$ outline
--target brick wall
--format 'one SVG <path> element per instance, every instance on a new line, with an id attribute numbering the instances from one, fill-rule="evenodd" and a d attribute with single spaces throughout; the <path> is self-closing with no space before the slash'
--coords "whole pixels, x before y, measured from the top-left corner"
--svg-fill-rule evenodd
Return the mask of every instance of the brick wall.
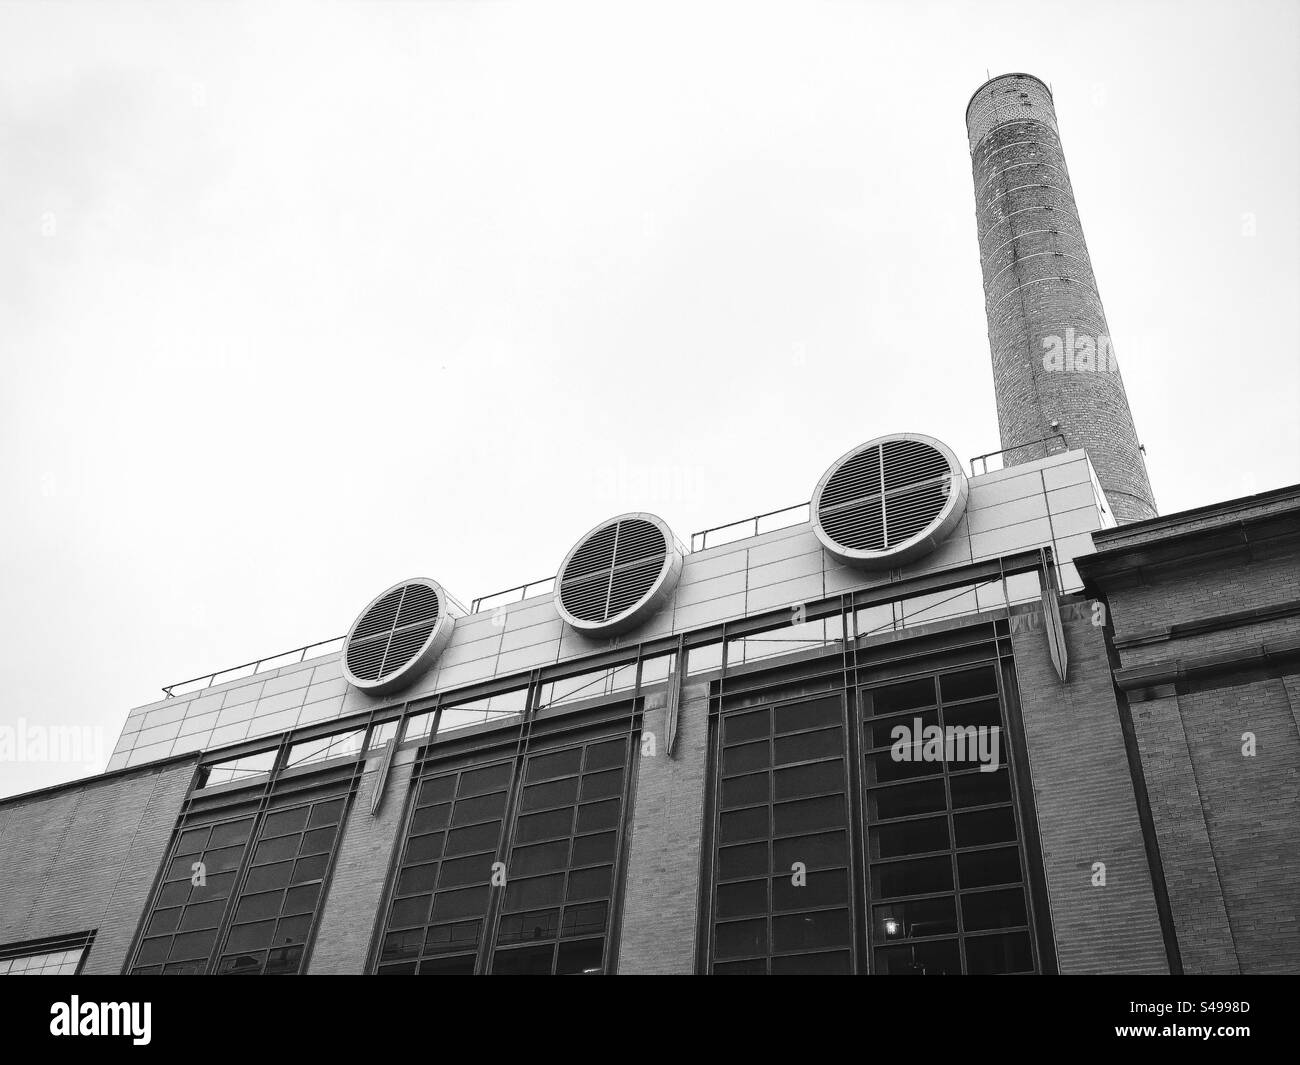
<path id="1" fill-rule="evenodd" d="M 98 929 L 98 934 L 82 971 L 95 974 L 114 974 L 120 972 L 193 774 L 193 759 L 107 779 L 95 778 L 81 784 L 0 804 L 0 944 Z"/>
<path id="2" fill-rule="evenodd" d="M 1080 567 L 1109 602 L 1121 666 L 1151 670 L 1129 681 L 1131 713 L 1184 972 L 1282 973 L 1300 969 L 1300 669 L 1257 656 L 1262 643 L 1280 649 L 1300 640 L 1300 617 L 1284 615 L 1242 623 L 1229 616 L 1261 607 L 1282 607 L 1300 601 L 1300 541 L 1284 519 L 1300 510 L 1294 490 L 1237 501 L 1099 536 L 1100 553 Z M 1243 734 L 1255 736 L 1255 756 L 1242 756 Z M 1197 629 L 1169 632 L 1170 627 L 1192 623 Z M 1153 688 L 1144 675 L 1166 680 Z"/>
<path id="3" fill-rule="evenodd" d="M 1202 807 L 1199 787 L 1177 698 L 1172 697 L 1133 704 L 1131 712 L 1157 839 L 1183 971 L 1189 974 L 1236 973 L 1240 971 L 1222 888 L 1221 874 Z"/>
<path id="4" fill-rule="evenodd" d="M 1109 339 L 1109 332 L 1089 257 L 1061 145 L 1051 94 L 1040 80 L 1026 75 L 1006 75 L 987 84 L 973 96 L 967 116 L 977 207 L 977 223 L 1001 442 L 1009 466 L 1043 457 L 1045 447 L 1017 447 L 1060 431 L 1068 446 L 1086 449 L 1117 521 L 1121 523 L 1149 518 L 1157 513 L 1119 369 L 1045 368 L 1043 338 L 1072 336 Z"/>
<path id="5" fill-rule="evenodd" d="M 357 974 L 365 972 L 367 958 L 397 835 L 402 823 L 407 790 L 417 748 L 413 747 L 397 752 L 387 780 L 383 802 L 377 815 L 370 814 L 383 755 L 369 759 L 346 821 L 306 972 L 313 974 Z"/>
<path id="6" fill-rule="evenodd" d="M 1064 621 L 1069 658 L 1068 682 L 1061 681 L 1050 663 L 1043 626 L 1013 619 L 1012 640 L 1058 960 L 1061 973 L 1167 973 L 1168 965 L 1102 631 L 1085 616 Z M 1093 863 L 1105 863 L 1106 886 L 1092 886 Z"/>
<path id="7" fill-rule="evenodd" d="M 685 974 L 694 973 L 708 731 L 708 683 L 687 684 L 681 701 L 675 753 L 669 758 L 664 749 L 666 734 L 664 699 L 661 694 L 649 695 L 643 719 L 643 735 L 655 734 L 656 755 L 639 757 L 627 870 L 618 967 L 619 974 Z"/>

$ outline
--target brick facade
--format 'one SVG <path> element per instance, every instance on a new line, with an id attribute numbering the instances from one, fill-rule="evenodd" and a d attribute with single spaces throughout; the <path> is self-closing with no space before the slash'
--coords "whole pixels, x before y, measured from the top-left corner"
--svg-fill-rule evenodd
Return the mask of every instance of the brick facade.
<path id="1" fill-rule="evenodd" d="M 417 751 L 413 747 L 397 751 L 386 782 L 383 801 L 377 815 L 370 812 L 383 758 L 382 753 L 369 759 L 343 828 L 338 852 L 319 921 L 319 925 L 305 971 L 312 974 L 356 974 L 364 972 L 394 848 L 403 820 L 408 786 Z"/>
<path id="2" fill-rule="evenodd" d="M 1012 636 L 1018 685 L 1060 973 L 1167 973 L 1168 964 L 1102 629 L 1094 626 L 1088 612 L 1064 611 L 1064 628 L 1069 657 L 1067 681 L 1061 681 L 1048 656 L 1037 607 L 1013 619 Z M 1105 886 L 1093 885 L 1094 863 L 1105 864 Z"/>
<path id="3" fill-rule="evenodd" d="M 1117 682 L 1126 692 L 1185 973 L 1279 973 L 1300 971 L 1300 718 L 1300 489 L 1290 488 L 1096 535 L 1098 554 L 1081 560 L 1080 569 L 1090 590 L 1106 598 L 1111 612 L 1118 655 Z M 1254 740 L 1254 754 L 1242 751 L 1248 733 Z"/>
<path id="4" fill-rule="evenodd" d="M 89 974 L 120 973 L 194 771 L 194 758 L 19 797 L 0 804 L 0 944 L 94 930 L 98 933 L 82 971 Z"/>
<path id="5" fill-rule="evenodd" d="M 643 719 L 643 735 L 655 735 L 656 754 L 639 757 L 626 876 L 618 969 L 619 974 L 687 974 L 695 972 L 696 934 L 708 738 L 708 683 L 687 684 L 681 700 L 675 750 L 670 757 L 664 749 L 666 734 L 664 695 L 649 696 Z"/>

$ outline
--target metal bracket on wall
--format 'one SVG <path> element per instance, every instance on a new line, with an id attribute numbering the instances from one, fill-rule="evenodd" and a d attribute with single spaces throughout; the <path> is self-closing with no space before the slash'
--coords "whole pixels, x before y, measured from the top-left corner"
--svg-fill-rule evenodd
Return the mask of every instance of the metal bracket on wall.
<path id="1" fill-rule="evenodd" d="M 685 645 L 685 634 L 679 636 L 674 661 L 674 668 L 668 679 L 665 712 L 666 727 L 665 752 L 668 757 L 673 757 L 677 735 L 679 714 L 683 685 L 685 680 L 687 651 Z"/>
<path id="2" fill-rule="evenodd" d="M 1060 610 L 1059 595 L 1057 590 L 1054 563 L 1047 550 L 1043 548 L 1040 553 L 1042 561 L 1041 571 L 1042 587 L 1041 599 L 1043 609 L 1044 625 L 1050 658 L 1055 669 L 1062 681 L 1066 681 L 1068 674 L 1068 654 Z"/>
<path id="3" fill-rule="evenodd" d="M 397 731 L 387 742 L 386 746 L 375 782 L 370 804 L 370 816 L 377 816 L 381 809 L 392 764 L 402 736 L 402 731 L 405 726 L 405 717 L 397 719 Z"/>

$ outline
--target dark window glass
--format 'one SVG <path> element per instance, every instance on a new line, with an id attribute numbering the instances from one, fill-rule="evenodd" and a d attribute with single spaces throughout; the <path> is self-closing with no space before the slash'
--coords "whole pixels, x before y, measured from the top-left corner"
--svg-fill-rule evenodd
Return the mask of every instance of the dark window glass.
<path id="1" fill-rule="evenodd" d="M 945 856 L 879 864 L 872 866 L 874 897 L 881 899 L 953 890 L 951 857 Z"/>
<path id="2" fill-rule="evenodd" d="M 298 946 L 272 948 L 268 953 L 264 971 L 268 975 L 293 975 L 297 973 L 303 956 L 303 946 Z"/>
<path id="3" fill-rule="evenodd" d="M 774 832 L 779 836 L 814 832 L 844 826 L 846 815 L 844 799 L 840 794 L 826 797 L 776 804 L 773 809 Z"/>
<path id="4" fill-rule="evenodd" d="M 505 809 L 506 791 L 498 793 L 465 799 L 458 799 L 455 805 L 451 823 L 455 827 L 502 817 Z"/>
<path id="5" fill-rule="evenodd" d="M 183 918 L 179 924 L 179 929 L 183 931 L 195 930 L 218 927 L 225 906 L 224 899 L 211 902 L 191 905 L 185 909 Z"/>
<path id="6" fill-rule="evenodd" d="M 836 728 L 814 732 L 802 733 L 780 737 L 774 740 L 774 764 L 779 765 L 831 757 L 842 757 L 843 747 L 842 729 Z"/>
<path id="7" fill-rule="evenodd" d="M 721 848 L 718 855 L 718 877 L 723 880 L 746 876 L 767 874 L 768 870 L 768 842 L 762 842 Z"/>
<path id="8" fill-rule="evenodd" d="M 876 858 L 889 858 L 949 849 L 948 821 L 946 817 L 935 817 L 877 826 L 871 829 L 871 855 Z"/>
<path id="9" fill-rule="evenodd" d="M 874 790 L 869 793 L 869 817 L 873 820 L 885 820 L 944 810 L 947 803 L 942 779 L 928 779 Z"/>
<path id="10" fill-rule="evenodd" d="M 295 836 L 282 836 L 260 842 L 255 850 L 253 861 L 254 865 L 264 865 L 295 857 L 298 851 L 299 837 Z"/>
<path id="11" fill-rule="evenodd" d="M 280 811 L 269 814 L 265 821 L 262 834 L 263 838 L 271 837 L 299 832 L 306 826 L 309 809 L 305 807 L 300 807 L 295 809 Z"/>
<path id="12" fill-rule="evenodd" d="M 766 768 L 770 761 L 769 742 L 763 741 L 725 749 L 723 755 L 723 772 L 728 775 L 750 772 Z"/>
<path id="13" fill-rule="evenodd" d="M 1001 715 L 998 701 L 994 699 L 956 706 L 946 706 L 944 710 L 944 723 L 949 726 L 970 727 L 1001 728 Z"/>
<path id="14" fill-rule="evenodd" d="M 475 853 L 490 852 L 494 853 L 500 836 L 500 822 L 486 822 L 482 824 L 452 830 L 448 835 L 445 850 L 446 857 Z"/>
<path id="15" fill-rule="evenodd" d="M 768 738 L 770 731 L 770 711 L 765 709 L 759 711 L 729 715 L 724 721 L 724 743 L 734 744 L 746 741 Z"/>
<path id="16" fill-rule="evenodd" d="M 910 712 L 904 715 L 879 720 L 869 721 L 867 725 L 867 747 L 875 749 L 884 749 L 891 748 L 901 741 L 909 742 L 916 732 L 918 718 L 922 730 L 930 726 L 939 724 L 939 712 L 937 708 L 932 710 Z M 905 733 L 896 730 L 907 729 Z"/>
<path id="17" fill-rule="evenodd" d="M 849 865 L 847 836 L 844 831 L 834 831 L 783 839 L 774 843 L 773 872 L 791 872 L 795 862 L 801 863 L 808 871 Z"/>
<path id="18" fill-rule="evenodd" d="M 964 894 L 961 902 L 963 925 L 967 931 L 975 931 L 1022 926 L 1028 923 L 1023 888 L 1017 888 Z"/>
<path id="19" fill-rule="evenodd" d="M 574 812 L 570 806 L 561 809 L 522 816 L 517 820 L 515 837 L 517 842 L 524 843 L 559 838 L 568 838 L 572 831 Z"/>
<path id="20" fill-rule="evenodd" d="M 966 852 L 958 855 L 958 874 L 962 888 L 972 888 L 1019 882 L 1021 877 L 1018 851 L 1015 847 L 994 850 Z"/>
<path id="21" fill-rule="evenodd" d="M 1029 936 L 1026 931 L 1007 934 L 969 937 L 966 941 L 967 965 L 970 972 L 976 974 L 994 974 L 1024 972 L 1032 971 L 1033 965 Z"/>
<path id="22" fill-rule="evenodd" d="M 420 975 L 468 975 L 474 972 L 475 956 L 470 954 L 454 957 L 440 957 L 426 958 L 420 962 L 418 971 Z"/>
<path id="23" fill-rule="evenodd" d="M 427 835 L 416 836 L 409 841 L 405 858 L 406 863 L 419 863 L 433 861 L 443 856 L 447 837 L 445 833 L 438 832 Z M 499 822 L 490 822 L 483 826 L 489 833 L 499 832 Z"/>
<path id="24" fill-rule="evenodd" d="M 622 801 L 616 799 L 580 805 L 577 814 L 576 831 L 580 833 L 599 831 L 613 828 L 618 826 Z"/>
<path id="25" fill-rule="evenodd" d="M 1010 801 L 1011 797 L 1009 775 L 1006 768 L 991 772 L 965 773 L 952 777 L 950 783 L 953 805 L 957 808 L 977 806 Z"/>
<path id="26" fill-rule="evenodd" d="M 722 810 L 770 802 L 769 773 L 761 772 L 756 774 L 736 777 L 722 782 Z"/>
<path id="27" fill-rule="evenodd" d="M 451 803 L 445 803 L 417 809 L 412 819 L 411 832 L 415 834 L 434 832 L 440 831 L 446 828 L 451 816 Z"/>
<path id="28" fill-rule="evenodd" d="M 842 721 L 841 701 L 838 695 L 834 697 L 805 702 L 787 704 L 776 708 L 774 716 L 774 732 L 779 735 L 792 732 L 840 725 Z"/>
<path id="29" fill-rule="evenodd" d="M 341 798 L 317 803 L 312 806 L 307 826 L 309 829 L 337 823 L 341 820 L 345 801 Z"/>
<path id="30" fill-rule="evenodd" d="M 850 924 L 848 911 L 841 909 L 773 917 L 772 923 L 773 949 L 780 952 L 800 951 L 846 945 L 850 938 Z"/>
<path id="31" fill-rule="evenodd" d="M 394 901 L 389 922 L 390 927 L 399 928 L 427 924 L 431 907 L 432 897 L 431 893 L 410 898 Z"/>
<path id="32" fill-rule="evenodd" d="M 545 945 L 499 949 L 495 952 L 491 972 L 500 974 L 521 975 L 551 975 L 556 945 L 551 943 Z"/>
<path id="33" fill-rule="evenodd" d="M 769 807 L 763 806 L 723 813 L 720 820 L 720 840 L 724 843 L 729 843 L 769 836 Z"/>
<path id="34" fill-rule="evenodd" d="M 935 705 L 935 690 L 933 678 L 925 678 L 918 680 L 905 682 L 871 690 L 870 694 L 872 713 L 877 716 L 922 707 Z"/>
<path id="35" fill-rule="evenodd" d="M 773 975 L 838 975 L 851 973 L 851 955 L 847 950 L 782 956 L 774 957 L 771 962 Z"/>
<path id="36" fill-rule="evenodd" d="M 584 770 L 589 773 L 597 770 L 610 768 L 616 766 L 622 768 L 626 763 L 626 740 L 621 739 L 613 741 L 589 745 L 586 749 L 584 766 Z"/>
<path id="37" fill-rule="evenodd" d="M 944 703 L 997 694 L 997 682 L 995 669 L 990 665 L 978 668 L 943 674 L 939 680 Z"/>
<path id="38" fill-rule="evenodd" d="M 885 904 L 873 907 L 874 938 L 878 944 L 887 944 L 892 941 L 957 932 L 957 923 L 955 899 L 951 896 Z"/>
<path id="39" fill-rule="evenodd" d="M 560 917 L 559 907 L 544 910 L 515 914 L 507 914 L 502 917 L 498 928 L 497 939 L 498 944 L 510 944 L 528 941 L 547 940 L 556 938 Z"/>
<path id="40" fill-rule="evenodd" d="M 295 862 L 291 860 L 274 864 L 251 868 L 245 882 L 244 891 L 248 893 L 254 893 L 288 886 L 293 873 Z"/>
<path id="41" fill-rule="evenodd" d="M 443 777 L 423 781 L 418 794 L 417 806 L 426 806 L 448 802 L 452 799 L 455 789 L 455 777 Z"/>
<path id="42" fill-rule="evenodd" d="M 954 820 L 954 828 L 958 847 L 980 846 L 989 844 L 1016 841 L 1016 828 L 1013 814 L 1010 806 L 955 815 Z"/>
<path id="43" fill-rule="evenodd" d="M 562 942 L 559 946 L 555 972 L 559 975 L 593 975 L 601 972 L 604 939 L 585 939 Z"/>
<path id="44" fill-rule="evenodd" d="M 579 777 L 569 777 L 549 782 L 531 785 L 524 788 L 521 810 L 528 811 L 557 807 L 572 804 L 576 799 L 580 781 Z"/>
<path id="45" fill-rule="evenodd" d="M 613 862 L 617 853 L 618 835 L 615 831 L 595 835 L 581 836 L 574 840 L 570 865 L 575 868 L 589 865 Z"/>
<path id="46" fill-rule="evenodd" d="M 808 909 L 848 904 L 848 874 L 846 869 L 809 872 L 800 884 L 791 876 L 778 876 L 772 880 L 773 898 L 773 909 L 777 912 Z"/>
<path id="47" fill-rule="evenodd" d="M 955 975 L 961 973 L 960 951 L 956 939 L 949 940 L 922 942 L 903 946 L 879 948 L 875 951 L 875 972 L 879 974 L 904 975 Z"/>
<path id="48" fill-rule="evenodd" d="M 836 759 L 831 761 L 813 763 L 779 770 L 774 773 L 775 798 L 779 800 L 832 793 L 837 794 L 844 792 L 845 785 L 843 760 Z"/>
<path id="49" fill-rule="evenodd" d="M 716 927 L 715 952 L 717 957 L 721 959 L 744 957 L 766 954 L 768 950 L 767 919 L 760 919 L 718 923 Z"/>

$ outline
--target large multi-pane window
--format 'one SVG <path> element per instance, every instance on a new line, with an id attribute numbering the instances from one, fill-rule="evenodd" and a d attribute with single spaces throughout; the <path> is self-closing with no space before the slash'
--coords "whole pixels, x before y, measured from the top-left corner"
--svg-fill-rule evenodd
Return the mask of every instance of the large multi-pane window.
<path id="1" fill-rule="evenodd" d="M 564 974 L 596 974 L 605 970 L 607 958 L 606 942 L 613 894 L 628 765 L 629 738 L 620 737 L 528 756 L 526 762 L 518 814 L 506 864 L 507 880 L 490 971 L 495 973 Z"/>
<path id="2" fill-rule="evenodd" d="M 355 728 L 232 759 L 200 770 L 186 803 L 139 934 L 128 972 L 152 975 L 220 974 L 227 975 L 297 974 L 302 969 L 347 810 L 363 766 L 360 756 L 367 730 Z M 383 731 L 386 743 L 393 729 Z"/>
<path id="3" fill-rule="evenodd" d="M 204 973 L 254 824 L 252 815 L 183 830 L 174 844 L 131 970 L 135 974 L 189 975 Z"/>
<path id="4" fill-rule="evenodd" d="M 851 719 L 844 693 L 769 700 L 753 689 L 722 706 L 714 731 L 707 965 L 715 973 L 867 972 L 916 975 L 1031 972 L 1036 968 L 1017 815 L 997 665 L 990 662 L 883 683 L 854 686 Z"/>
<path id="5" fill-rule="evenodd" d="M 308 935 L 317 911 L 346 800 L 339 797 L 272 811 L 265 816 L 248 871 L 235 905 L 231 926 L 226 936 L 216 970 L 217 974 L 293 974 L 299 971 Z"/>
<path id="6" fill-rule="evenodd" d="M 386 934 L 381 947 L 380 973 L 466 974 L 474 971 L 489 905 L 493 867 L 499 852 L 513 770 L 512 762 L 504 761 L 428 777 L 419 783 L 401 867 L 395 881 Z"/>
<path id="7" fill-rule="evenodd" d="M 94 937 L 93 933 L 84 933 L 71 936 L 0 946 L 0 976 L 41 975 L 72 975 L 76 974 Z"/>
<path id="8" fill-rule="evenodd" d="M 1034 968 L 1018 832 L 995 668 L 990 664 L 863 690 L 862 695 L 870 916 L 874 973 L 922 974 L 1031 972 Z M 921 757 L 927 737 L 944 746 L 942 758 Z M 894 737 L 906 736 L 913 746 L 909 750 Z"/>
<path id="9" fill-rule="evenodd" d="M 441 756 L 436 744 L 426 749 L 377 954 L 376 971 L 382 974 L 514 973 L 519 974 L 594 974 L 612 970 L 612 929 L 635 734 L 627 711 L 610 722 L 581 731 L 536 729 L 524 740 L 516 728 L 487 734 L 479 754 L 472 739 L 456 741 L 453 756 Z"/>
<path id="10" fill-rule="evenodd" d="M 842 973 L 852 971 L 852 918 L 849 887 L 851 861 L 845 736 L 841 695 L 790 702 L 724 715 L 718 793 L 715 913 L 712 942 L 715 973 Z"/>

